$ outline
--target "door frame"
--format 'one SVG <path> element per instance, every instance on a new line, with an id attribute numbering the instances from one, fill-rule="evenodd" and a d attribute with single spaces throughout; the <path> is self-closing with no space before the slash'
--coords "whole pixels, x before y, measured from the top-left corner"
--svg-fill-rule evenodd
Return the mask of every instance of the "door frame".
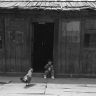
<path id="1" fill-rule="evenodd" d="M 55 20 L 47 17 L 48 18 L 44 17 L 43 18 L 41 17 L 39 18 L 32 18 L 31 22 L 32 20 L 31 25 L 31 32 L 30 30 L 31 34 L 31 37 L 30 35 L 31 39 L 31 66 L 33 66 L 33 60 L 34 56 L 33 58 L 34 52 L 33 54 L 34 48 L 34 23 L 33 25 L 34 22 L 43 23 L 53 23 L 54 24 L 54 28 L 53 37 L 54 35 L 53 39 L 53 62 L 56 63 L 54 61 L 56 61 L 55 58 L 55 44 L 56 46 L 55 42 L 55 38 L 56 40 L 55 35 L 55 30 L 56 32 L 55 27 L 56 23 Z M 56 67 L 56 64 L 53 65 Z M 39 73 L 41 73 L 40 71 Z M 33 43 L 32 44 L 32 42 L 33 42 Z M 55 69 L 56 69 L 56 68 L 55 67 Z M 36 71 L 36 73 L 37 73 L 37 72 Z"/>

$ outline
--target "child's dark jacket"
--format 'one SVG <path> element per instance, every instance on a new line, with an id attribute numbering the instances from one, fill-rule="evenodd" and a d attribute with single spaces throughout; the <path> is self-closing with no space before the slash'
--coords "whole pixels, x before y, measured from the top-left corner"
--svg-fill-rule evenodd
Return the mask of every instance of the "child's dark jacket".
<path id="1" fill-rule="evenodd" d="M 53 69 L 53 65 L 51 64 L 46 64 L 44 68 L 46 69 L 44 70 L 52 71 Z"/>

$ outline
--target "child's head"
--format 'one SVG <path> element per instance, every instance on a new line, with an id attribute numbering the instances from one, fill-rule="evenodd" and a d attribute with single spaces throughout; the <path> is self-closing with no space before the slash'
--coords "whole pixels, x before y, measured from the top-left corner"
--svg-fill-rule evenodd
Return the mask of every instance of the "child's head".
<path id="1" fill-rule="evenodd" d="M 50 61 L 49 59 L 48 64 L 50 64 L 51 66 L 52 63 L 51 59 Z"/>

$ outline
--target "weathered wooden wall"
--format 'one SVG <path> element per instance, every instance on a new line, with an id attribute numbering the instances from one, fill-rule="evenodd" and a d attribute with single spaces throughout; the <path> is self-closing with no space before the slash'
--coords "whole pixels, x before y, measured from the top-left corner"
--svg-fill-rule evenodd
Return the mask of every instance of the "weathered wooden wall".
<path id="1" fill-rule="evenodd" d="M 96 21 L 95 12 L 94 14 L 91 12 L 87 13 L 86 11 L 79 13 L 74 12 L 73 14 L 68 12 L 61 13 L 57 12 L 52 14 L 52 12 L 43 11 L 43 13 L 38 11 L 31 12 L 31 11 L 28 13 L 29 14 L 24 16 L 23 12 L 20 13 L 21 15 L 17 12 L 19 14 L 13 14 L 9 13 L 5 15 L 3 13 L 2 17 L 0 14 L 0 43 L 2 40 L 2 48 L 0 48 L 0 72 L 25 72 L 31 64 L 32 62 L 32 56 L 33 56 L 31 52 L 33 47 L 33 41 L 32 43 L 33 38 L 32 37 L 33 33 L 31 27 L 32 29 L 32 22 L 43 20 L 47 22 L 50 21 L 50 22 L 54 22 L 54 43 L 53 56 L 56 75 L 60 75 L 64 76 L 66 74 L 78 74 L 76 75 L 85 74 L 96 74 L 96 43 L 96 39 L 93 40 L 92 38 L 95 38 L 96 30 Z M 90 42 L 85 40 L 85 34 L 89 34 L 90 35 L 91 33 L 95 35 L 91 35 L 91 37 Z M 90 45 L 85 45 L 88 43 Z M 94 17 L 92 20 L 92 16 Z M 94 43 L 94 44 L 92 43 L 93 41 Z"/>
<path id="2" fill-rule="evenodd" d="M 31 65 L 30 56 L 30 32 L 29 28 L 30 30 L 28 18 L 23 17 L 18 15 L 13 15 L 9 14 L 11 15 L 6 15 L 5 20 L 5 45 L 6 53 L 5 60 L 6 68 L 6 72 L 26 72 L 24 71 L 28 70 L 29 66 Z"/>
<path id="3" fill-rule="evenodd" d="M 61 19 L 59 23 L 59 39 L 58 56 L 57 75 L 64 76 L 64 75 L 68 75 L 72 74 L 76 76 L 76 75 L 79 76 L 96 76 L 96 45 L 96 19 L 94 15 L 92 17 L 92 13 L 91 15 L 86 14 L 86 16 L 82 16 L 77 19 L 73 17 L 73 18 L 70 19 L 69 17 L 66 19 Z"/>

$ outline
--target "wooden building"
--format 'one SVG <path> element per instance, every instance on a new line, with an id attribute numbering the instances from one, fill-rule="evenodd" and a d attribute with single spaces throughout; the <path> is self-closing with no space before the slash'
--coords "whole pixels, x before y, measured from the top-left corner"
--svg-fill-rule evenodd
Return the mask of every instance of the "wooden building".
<path id="1" fill-rule="evenodd" d="M 62 1 L 49 1 L 45 0 L 47 1 L 0 1 L 0 73 L 7 74 L 20 74 L 26 72 L 31 65 L 34 69 L 34 73 L 43 73 L 44 69 L 44 65 L 47 63 L 48 59 L 49 59 L 53 60 L 55 71 L 56 78 L 57 77 L 61 77 L 72 76 L 70 77 L 96 76 L 96 10 L 95 12 L 96 6 L 96 2 L 87 1 L 85 2 L 76 2 L 70 1 L 66 2 Z"/>

